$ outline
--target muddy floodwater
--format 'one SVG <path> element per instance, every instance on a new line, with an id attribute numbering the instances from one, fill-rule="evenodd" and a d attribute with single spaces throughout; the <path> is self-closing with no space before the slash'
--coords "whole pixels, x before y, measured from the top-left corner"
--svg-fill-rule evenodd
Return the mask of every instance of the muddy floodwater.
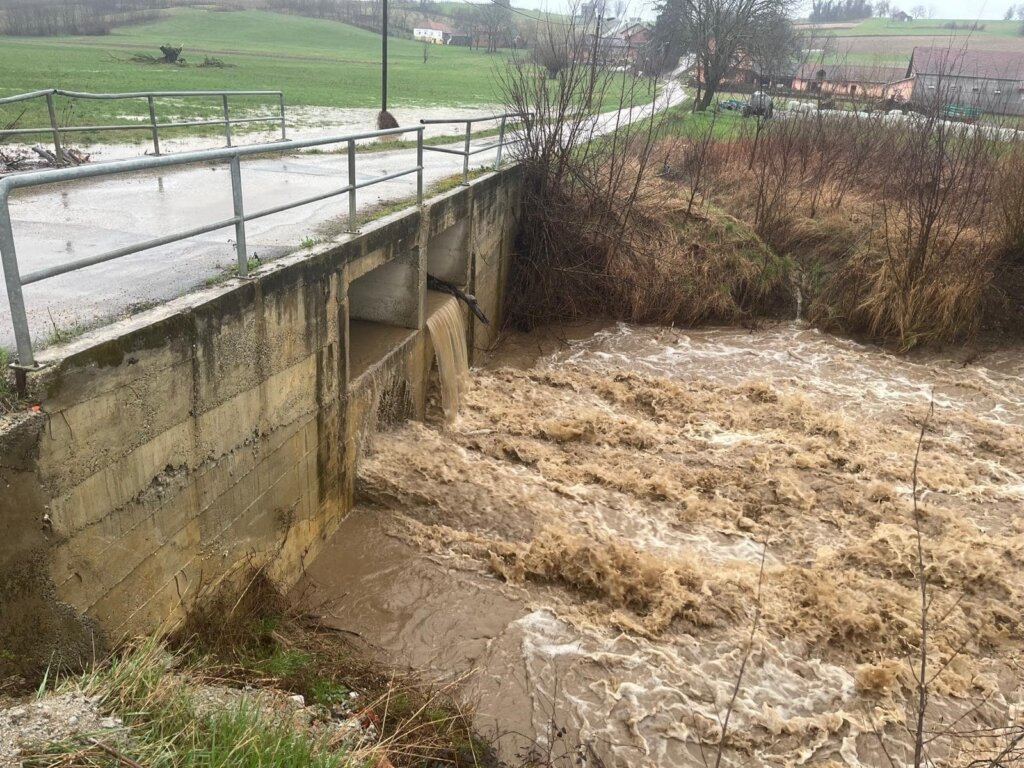
<path id="1" fill-rule="evenodd" d="M 715 329 L 690 332 L 619 325 L 553 343 L 549 334 L 515 338 L 462 391 L 459 417 L 407 424 L 375 434 L 360 464 L 357 505 L 298 588 L 328 623 L 359 635 L 390 661 L 457 684 L 511 763 L 533 751 L 583 756 L 587 766 L 680 766 L 721 765 L 902 765 L 911 761 L 921 629 L 921 595 L 911 488 L 918 435 L 934 403 L 919 453 L 918 504 L 928 603 L 926 749 L 937 765 L 963 765 L 1006 748 L 1024 722 L 1024 513 L 1024 351 L 900 357 L 791 324 L 758 331 Z"/>

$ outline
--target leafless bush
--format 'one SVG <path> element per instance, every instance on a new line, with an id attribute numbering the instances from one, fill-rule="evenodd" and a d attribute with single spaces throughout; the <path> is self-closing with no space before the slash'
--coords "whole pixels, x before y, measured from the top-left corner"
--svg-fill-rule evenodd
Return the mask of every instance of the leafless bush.
<path id="1" fill-rule="evenodd" d="M 552 67 L 539 68 L 532 59 L 514 57 L 501 76 L 505 99 L 511 111 L 529 115 L 517 150 L 524 177 L 522 222 L 517 259 L 513 265 L 510 318 L 522 327 L 588 313 L 602 313 L 606 307 L 605 282 L 610 262 L 631 245 L 624 238 L 640 186 L 650 162 L 658 118 L 630 122 L 620 110 L 609 116 L 598 116 L 603 109 L 623 110 L 646 101 L 647 81 L 590 65 L 590 42 L 583 26 L 551 23 L 541 36 L 545 46 L 569 54 L 551 82 Z"/>

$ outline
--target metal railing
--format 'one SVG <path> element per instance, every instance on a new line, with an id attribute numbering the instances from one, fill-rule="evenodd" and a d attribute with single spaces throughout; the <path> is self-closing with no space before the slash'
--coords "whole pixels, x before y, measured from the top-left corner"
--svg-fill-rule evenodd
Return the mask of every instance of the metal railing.
<path id="1" fill-rule="evenodd" d="M 266 122 L 274 122 L 280 124 L 281 140 L 287 140 L 284 92 L 257 90 L 227 91 L 163 91 L 120 93 L 94 93 L 76 92 L 57 89 L 47 89 L 38 91 L 0 98 L 0 105 L 17 103 L 39 99 L 45 99 L 50 126 L 37 128 L 11 128 L 0 130 L 0 138 L 19 135 L 51 134 L 57 162 L 63 164 L 65 160 L 63 145 L 64 134 L 81 132 L 120 131 L 146 131 L 150 133 L 155 156 L 161 155 L 159 130 L 163 129 L 213 125 L 222 125 L 227 146 L 232 147 L 232 125 Z M 147 123 L 88 126 L 63 126 L 59 124 L 55 102 L 55 96 L 87 100 L 119 100 L 146 99 L 149 119 Z M 220 99 L 222 116 L 216 119 L 157 122 L 156 100 L 164 98 L 205 98 Z M 264 96 L 276 98 L 279 109 L 273 114 L 234 118 L 230 116 L 229 97 Z"/>
<path id="2" fill-rule="evenodd" d="M 465 125 L 463 149 L 456 149 L 438 146 L 424 146 L 424 150 L 456 155 L 463 157 L 463 185 L 468 184 L 470 156 L 491 150 L 498 149 L 494 166 L 496 171 L 501 165 L 504 146 L 520 140 L 506 141 L 506 134 L 509 121 L 527 123 L 531 115 L 520 113 L 504 113 L 504 114 L 485 117 L 461 119 L 420 119 L 421 125 L 429 125 L 452 124 Z M 472 129 L 473 124 L 488 121 L 500 121 L 497 141 L 483 146 L 471 147 Z"/>
<path id="3" fill-rule="evenodd" d="M 189 152 L 158 157 L 142 157 L 99 164 L 21 173 L 0 179 L 0 253 L 15 336 L 18 360 L 17 369 L 35 368 L 30 332 L 22 288 L 27 285 L 101 263 L 231 226 L 235 227 L 235 246 L 237 258 L 237 275 L 248 277 L 248 260 L 245 229 L 246 222 L 340 195 L 348 195 L 348 232 L 357 233 L 357 190 L 415 173 L 417 177 L 417 204 L 423 204 L 423 126 L 410 128 L 396 128 L 339 136 Z M 10 193 L 15 190 L 98 177 L 112 176 L 217 161 L 229 162 L 233 212 L 230 217 L 157 238 L 21 275 L 16 253 L 9 204 Z M 330 144 L 347 143 L 347 183 L 343 187 L 250 213 L 244 211 L 240 158 L 251 155 L 278 154 Z M 358 182 L 356 175 L 356 141 L 410 132 L 417 132 L 416 166 Z"/>

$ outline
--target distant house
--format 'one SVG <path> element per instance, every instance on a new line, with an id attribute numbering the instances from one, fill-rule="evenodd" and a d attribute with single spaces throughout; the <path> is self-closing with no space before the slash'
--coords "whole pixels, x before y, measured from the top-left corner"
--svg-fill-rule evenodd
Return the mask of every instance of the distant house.
<path id="1" fill-rule="evenodd" d="M 803 64 L 797 71 L 792 83 L 793 90 L 858 98 L 894 98 L 901 101 L 910 100 L 913 87 L 913 78 L 901 67 L 873 66 L 860 66 L 840 64 L 819 64 Z"/>
<path id="2" fill-rule="evenodd" d="M 895 22 L 904 23 L 910 22 L 914 19 L 911 15 L 901 10 L 896 10 L 891 16 L 891 20 Z"/>
<path id="3" fill-rule="evenodd" d="M 413 30 L 413 39 L 440 45 L 448 44 L 452 37 L 452 30 L 449 26 L 435 21 L 427 20 L 419 23 Z"/>
<path id="4" fill-rule="evenodd" d="M 924 104 L 934 103 L 972 107 L 987 113 L 1005 115 L 1024 115 L 1024 54 L 1013 52 L 955 50 L 945 47 L 915 47 L 905 75 L 913 80 L 912 100 Z"/>
<path id="5" fill-rule="evenodd" d="M 744 50 L 740 49 L 735 54 L 726 73 L 719 82 L 720 87 L 732 86 L 736 87 L 755 86 L 759 81 L 759 75 L 751 56 Z M 699 86 L 703 87 L 705 83 L 703 67 L 699 60 L 693 68 L 694 79 Z"/>

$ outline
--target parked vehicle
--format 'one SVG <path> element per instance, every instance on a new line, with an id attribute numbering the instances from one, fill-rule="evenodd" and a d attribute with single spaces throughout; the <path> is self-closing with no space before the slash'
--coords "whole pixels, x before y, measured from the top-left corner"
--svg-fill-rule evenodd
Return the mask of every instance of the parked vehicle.
<path id="1" fill-rule="evenodd" d="M 762 92 L 758 91 L 753 93 L 748 101 L 743 108 L 742 113 L 745 117 L 754 115 L 769 118 L 773 115 L 773 102 L 770 96 Z"/>

